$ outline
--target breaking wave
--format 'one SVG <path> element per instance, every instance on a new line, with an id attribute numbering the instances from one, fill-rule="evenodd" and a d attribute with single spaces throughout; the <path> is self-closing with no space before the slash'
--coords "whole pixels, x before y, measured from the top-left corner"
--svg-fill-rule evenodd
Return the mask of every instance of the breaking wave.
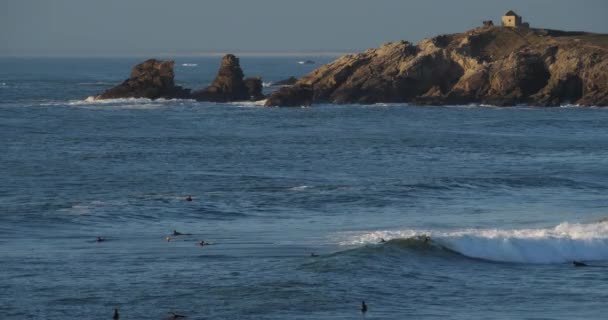
<path id="1" fill-rule="evenodd" d="M 418 245 L 428 235 L 432 245 L 454 252 L 467 257 L 499 262 L 505 262 L 539 264 L 563 263 L 575 260 L 592 261 L 608 261 L 608 220 L 603 220 L 593 223 L 585 224 L 564 222 L 552 228 L 524 229 L 465 229 L 449 231 L 431 230 L 421 230 L 377 231 L 351 236 L 339 243 L 346 246 L 376 244 L 383 238 L 390 243 L 412 242 Z"/>

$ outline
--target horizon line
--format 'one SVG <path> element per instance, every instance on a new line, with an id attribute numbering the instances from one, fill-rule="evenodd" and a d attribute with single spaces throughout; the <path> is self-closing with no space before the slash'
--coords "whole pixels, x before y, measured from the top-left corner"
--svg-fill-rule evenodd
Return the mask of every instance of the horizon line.
<path id="1" fill-rule="evenodd" d="M 150 58 L 155 57 L 221 57 L 227 54 L 233 54 L 239 57 L 332 57 L 345 55 L 354 53 L 359 51 L 320 51 L 316 52 L 306 51 L 295 51 L 291 52 L 273 51 L 235 51 L 228 50 L 224 51 L 204 52 L 176 53 L 158 53 L 109 53 L 105 54 L 91 53 L 48 53 L 6 54 L 0 53 L 0 58 L 139 58 L 146 57 Z"/>

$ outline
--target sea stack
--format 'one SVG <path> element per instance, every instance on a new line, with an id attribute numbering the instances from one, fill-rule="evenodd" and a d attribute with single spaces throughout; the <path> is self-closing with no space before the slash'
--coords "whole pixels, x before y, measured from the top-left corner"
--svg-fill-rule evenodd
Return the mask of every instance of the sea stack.
<path id="1" fill-rule="evenodd" d="M 297 81 L 296 86 L 312 88 L 314 103 L 361 104 L 386 103 L 412 103 L 428 105 L 465 104 L 487 104 L 501 106 L 524 104 L 535 106 L 557 106 L 567 104 L 586 106 L 608 106 L 608 35 L 579 32 L 569 32 L 521 27 L 497 27 L 488 25 L 462 33 L 443 35 L 424 40 L 416 45 L 404 41 L 388 43 L 376 49 L 370 49 L 362 53 L 347 55 L 315 70 Z M 269 96 L 266 106 L 301 105 L 308 103 L 308 98 L 299 90 L 279 90 Z"/>
<path id="2" fill-rule="evenodd" d="M 201 90 L 192 93 L 187 89 L 175 85 L 174 78 L 174 61 L 170 60 L 165 61 L 153 59 L 148 60 L 133 67 L 129 78 L 121 84 L 109 89 L 94 97 L 94 99 L 139 98 L 157 99 L 161 98 L 168 99 L 194 99 L 202 101 L 222 102 L 260 100 L 264 99 L 262 81 L 258 76 L 244 79 L 243 72 L 240 66 L 238 57 L 228 54 L 223 57 L 217 76 L 211 85 Z"/>
<path id="3" fill-rule="evenodd" d="M 140 98 L 157 99 L 162 98 L 167 99 L 188 98 L 190 94 L 190 90 L 175 85 L 174 80 L 174 61 L 170 60 L 163 60 L 150 59 L 142 63 L 136 65 L 132 70 L 129 78 L 119 85 L 109 89 L 94 98 L 99 99 L 134 98 Z"/>
<path id="4" fill-rule="evenodd" d="M 244 75 L 240 65 L 239 59 L 235 56 L 231 54 L 227 54 L 222 59 L 219 71 L 215 79 L 211 85 L 201 90 L 192 93 L 192 98 L 201 101 L 226 102 L 237 101 L 258 100 L 263 99 L 262 88 L 262 80 L 259 78 L 250 78 L 244 79 Z"/>

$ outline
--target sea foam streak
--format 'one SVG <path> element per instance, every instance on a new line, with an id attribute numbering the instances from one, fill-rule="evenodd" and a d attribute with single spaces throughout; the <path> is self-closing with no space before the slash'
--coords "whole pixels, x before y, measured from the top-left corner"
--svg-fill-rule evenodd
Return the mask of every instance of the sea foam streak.
<path id="1" fill-rule="evenodd" d="M 196 100 L 186 99 L 157 99 L 153 100 L 146 98 L 128 98 L 106 99 L 96 99 L 93 95 L 83 100 L 74 100 L 66 102 L 56 102 L 49 105 L 57 105 L 66 104 L 70 106 L 85 107 L 91 107 L 102 106 L 105 108 L 110 107 L 125 108 L 130 109 L 135 108 L 135 109 L 139 108 L 143 109 L 163 107 L 171 105 L 181 105 L 185 103 L 192 103 Z"/>
<path id="2" fill-rule="evenodd" d="M 562 223 L 553 228 L 527 229 L 469 229 L 450 231 L 424 230 L 378 231 L 355 236 L 341 242 L 342 245 L 357 245 L 373 243 L 377 243 L 380 238 L 387 240 L 409 238 L 424 235 L 429 235 L 434 243 L 461 254 L 469 257 L 501 262 L 532 263 L 559 263 L 570 262 L 574 260 L 593 261 L 608 261 L 608 220 L 589 224 L 569 223 Z"/>

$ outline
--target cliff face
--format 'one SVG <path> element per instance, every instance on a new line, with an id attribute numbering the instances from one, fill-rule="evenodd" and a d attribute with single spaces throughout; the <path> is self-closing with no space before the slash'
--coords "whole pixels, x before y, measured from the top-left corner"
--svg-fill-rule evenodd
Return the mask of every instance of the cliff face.
<path id="1" fill-rule="evenodd" d="M 474 103 L 500 105 L 526 104 L 544 106 L 570 104 L 608 106 L 608 36 L 594 34 L 519 28 L 485 27 L 458 34 L 444 35 L 425 40 L 416 45 L 406 42 L 389 43 L 362 53 L 344 56 L 329 64 L 319 68 L 298 81 L 296 85 L 313 87 L 314 102 L 349 103 L 410 102 L 420 104 L 465 104 Z M 268 105 L 277 105 L 272 101 L 291 100 L 288 92 L 277 92 L 281 99 L 273 99 L 273 95 L 269 96 Z"/>

